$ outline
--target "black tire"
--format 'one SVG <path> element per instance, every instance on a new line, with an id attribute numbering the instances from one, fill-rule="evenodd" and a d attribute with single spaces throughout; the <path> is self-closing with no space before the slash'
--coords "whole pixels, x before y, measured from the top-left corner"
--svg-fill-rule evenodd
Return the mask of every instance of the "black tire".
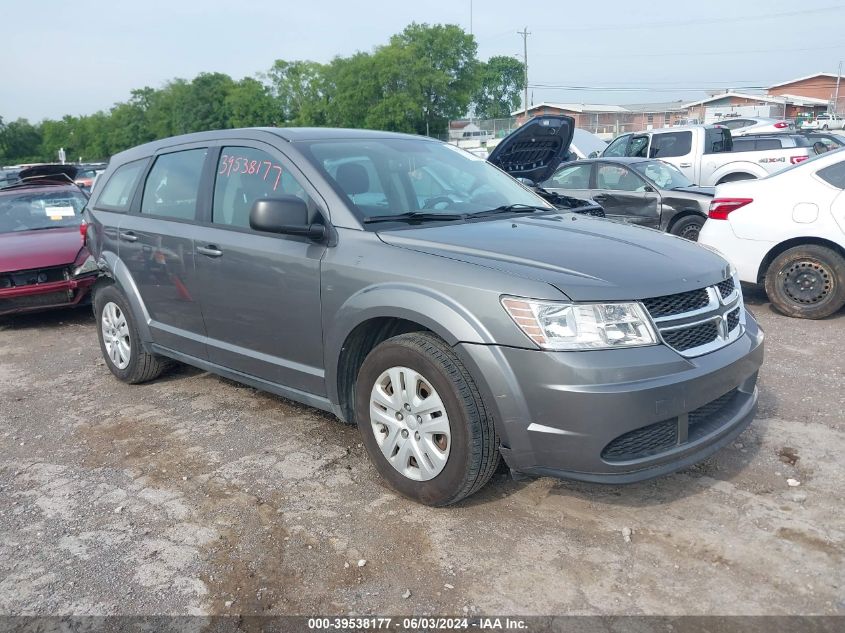
<path id="1" fill-rule="evenodd" d="M 456 503 L 479 490 L 487 483 L 495 471 L 499 462 L 499 439 L 492 420 L 486 410 L 479 391 L 470 374 L 449 345 L 438 337 L 429 333 L 408 333 L 388 339 L 374 348 L 365 359 L 358 374 L 355 390 L 355 411 L 357 424 L 370 457 L 380 474 L 392 488 L 415 501 L 432 506 L 444 506 Z M 448 416 L 451 436 L 448 458 L 440 473 L 425 482 L 409 478 L 394 468 L 379 448 L 370 418 L 370 402 L 372 389 L 383 372 L 392 367 L 406 367 L 422 375 L 433 387 L 440 396 Z"/>
<path id="2" fill-rule="evenodd" d="M 117 379 L 130 384 L 137 384 L 149 381 L 158 377 L 169 364 L 167 360 L 148 353 L 143 349 L 133 315 L 125 298 L 121 291 L 114 284 L 106 284 L 96 288 L 93 302 L 99 343 L 106 365 Z M 107 350 L 103 329 L 103 311 L 109 303 L 116 304 L 126 321 L 129 339 L 129 361 L 125 368 L 119 367 L 112 359 Z"/>
<path id="3" fill-rule="evenodd" d="M 777 310 L 791 317 L 811 319 L 822 319 L 835 313 L 845 305 L 845 259 L 836 251 L 820 245 L 804 245 L 788 249 L 775 258 L 768 267 L 765 278 L 765 290 L 770 300 Z"/>
<path id="4" fill-rule="evenodd" d="M 685 216 L 674 222 L 670 229 L 670 233 L 677 236 L 682 237 L 691 241 L 697 241 L 701 230 L 706 219 L 698 214 Z"/>

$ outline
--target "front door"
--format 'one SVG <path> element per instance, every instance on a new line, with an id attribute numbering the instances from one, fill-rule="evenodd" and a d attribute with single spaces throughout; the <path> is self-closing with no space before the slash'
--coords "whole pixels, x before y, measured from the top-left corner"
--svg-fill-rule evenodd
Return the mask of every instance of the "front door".
<path id="1" fill-rule="evenodd" d="M 627 167 L 617 163 L 598 163 L 595 174 L 595 189 L 591 196 L 602 206 L 608 218 L 655 228 L 660 228 L 660 196 L 642 178 Z"/>
<path id="2" fill-rule="evenodd" d="M 322 221 L 315 191 L 284 156 L 272 147 L 258 143 L 238 142 L 237 146 L 221 147 L 217 156 L 211 213 L 194 233 L 197 272 L 200 281 L 202 306 L 208 337 L 209 359 L 214 363 L 258 378 L 317 395 L 325 395 L 320 298 L 320 265 L 326 247 L 301 237 L 262 233 L 252 230 L 249 225 L 249 213 L 254 200 L 279 195 L 297 195 L 307 202 L 313 221 Z"/>
<path id="3" fill-rule="evenodd" d="M 200 358 L 206 358 L 205 331 L 201 308 L 197 295 L 197 277 L 192 236 L 198 209 L 203 205 L 199 191 L 208 148 L 192 148 L 158 155 L 143 183 L 140 213 L 130 213 L 121 217 L 118 234 L 120 259 L 127 267 L 149 314 L 151 332 L 155 343 L 176 351 Z"/>

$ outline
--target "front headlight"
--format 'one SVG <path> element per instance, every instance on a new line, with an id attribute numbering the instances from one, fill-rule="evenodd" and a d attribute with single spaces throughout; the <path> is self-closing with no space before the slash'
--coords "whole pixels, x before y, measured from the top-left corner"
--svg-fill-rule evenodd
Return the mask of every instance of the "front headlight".
<path id="1" fill-rule="evenodd" d="M 96 261 L 93 257 L 89 255 L 83 264 L 75 269 L 74 268 L 73 275 L 75 277 L 86 274 L 95 272 L 99 269 Z"/>
<path id="2" fill-rule="evenodd" d="M 503 296 L 501 303 L 518 327 L 538 346 L 547 350 L 584 350 L 653 345 L 657 343 L 657 336 L 648 317 L 641 306 L 636 302 L 579 304 L 534 300 Z"/>

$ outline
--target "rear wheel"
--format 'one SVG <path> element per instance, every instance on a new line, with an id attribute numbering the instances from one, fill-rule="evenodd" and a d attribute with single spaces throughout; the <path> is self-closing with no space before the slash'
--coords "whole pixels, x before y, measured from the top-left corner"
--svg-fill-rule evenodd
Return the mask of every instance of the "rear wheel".
<path id="1" fill-rule="evenodd" d="M 167 366 L 167 361 L 146 352 L 141 344 L 134 318 L 122 293 L 113 285 L 98 287 L 94 296 L 94 310 L 98 323 L 98 336 L 102 353 L 107 365 L 112 373 L 123 382 L 134 384 L 145 382 L 157 378 Z"/>
<path id="2" fill-rule="evenodd" d="M 765 277 L 765 288 L 768 296 L 774 306 L 781 312 L 791 317 L 814 319 L 824 318 L 836 312 L 845 305 L 845 260 L 835 251 L 827 247 L 816 245 L 805 245 L 792 248 L 782 253 L 770 264 Z"/>
<path id="3" fill-rule="evenodd" d="M 688 215 L 680 219 L 673 224 L 670 230 L 671 234 L 693 241 L 697 241 L 701 230 L 706 219 L 699 215 Z"/>
<path id="4" fill-rule="evenodd" d="M 499 460 L 498 437 L 474 381 L 451 347 L 441 339 L 428 333 L 409 333 L 386 340 L 372 350 L 359 371 L 356 387 L 356 420 L 370 457 L 380 474 L 388 484 L 402 494 L 427 505 L 443 506 L 458 502 L 483 487 L 494 473 Z"/>

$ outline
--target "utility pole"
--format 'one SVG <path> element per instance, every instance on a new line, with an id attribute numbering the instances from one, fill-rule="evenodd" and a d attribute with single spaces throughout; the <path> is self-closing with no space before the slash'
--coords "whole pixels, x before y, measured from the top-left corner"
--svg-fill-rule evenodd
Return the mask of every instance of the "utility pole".
<path id="1" fill-rule="evenodd" d="M 525 26 L 523 31 L 516 32 L 523 37 L 524 45 L 524 113 L 527 120 L 528 104 L 528 68 L 527 45 L 527 38 L 530 33 L 527 26 Z"/>
<path id="2" fill-rule="evenodd" d="M 470 34 L 473 35 L 473 0 L 470 0 Z"/>
<path id="3" fill-rule="evenodd" d="M 833 109 L 834 113 L 838 113 L 838 105 L 839 96 L 840 82 L 842 71 L 842 61 L 840 61 L 838 68 L 836 84 Z"/>

